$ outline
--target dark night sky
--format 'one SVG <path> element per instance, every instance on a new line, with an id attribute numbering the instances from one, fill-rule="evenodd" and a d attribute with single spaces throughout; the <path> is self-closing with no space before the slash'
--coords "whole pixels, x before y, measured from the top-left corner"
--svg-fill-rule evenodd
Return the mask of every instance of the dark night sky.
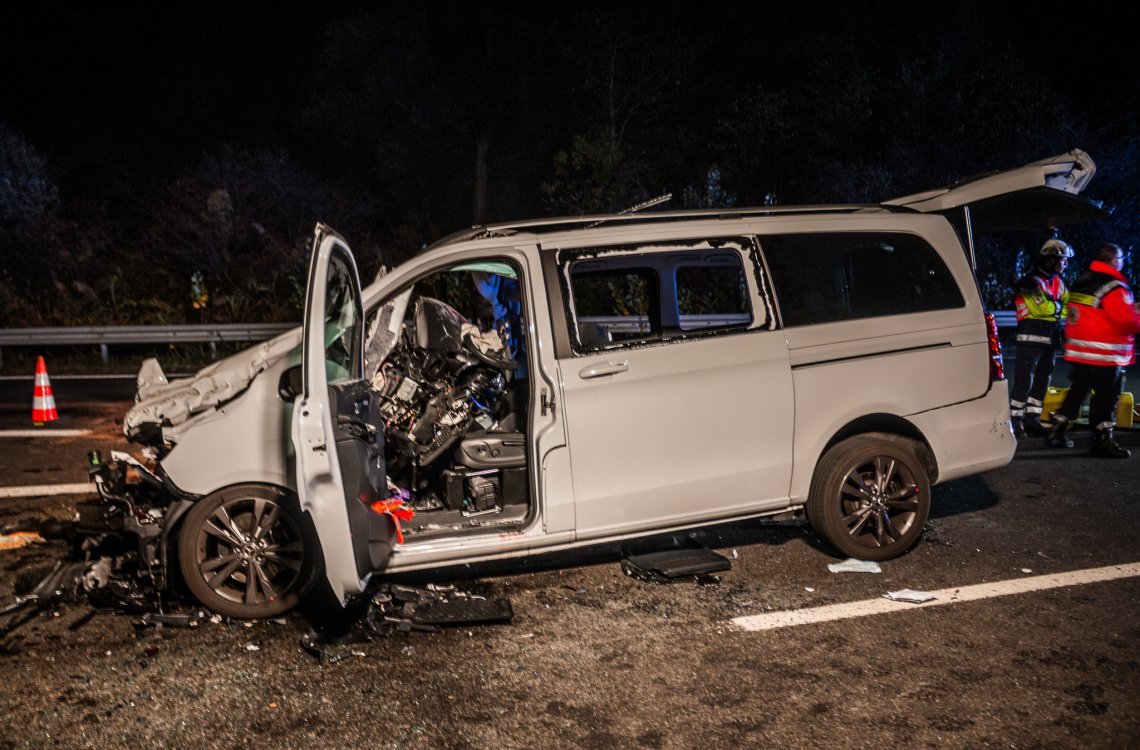
<path id="1" fill-rule="evenodd" d="M 152 175 L 175 172 L 216 144 L 288 142 L 327 23 L 366 8 L 379 13 L 447 17 L 470 4 L 431 3 L 408 6 L 379 3 L 317 4 L 248 3 L 237 0 L 226 3 L 28 3 L 6 13 L 0 63 L 3 79 L 0 119 L 58 162 L 73 178 L 88 169 L 115 169 Z M 865 60 L 886 59 L 895 55 L 920 55 L 943 35 L 963 34 L 977 41 L 981 50 L 1009 45 L 1089 113 L 1136 107 L 1139 66 L 1132 63 L 1136 20 L 1091 4 L 1070 5 L 1062 14 L 1044 12 L 1044 3 L 1022 8 L 998 3 L 951 3 L 950 9 L 927 3 L 816 3 L 693 4 L 648 2 L 627 16 L 630 33 L 641 33 L 639 17 L 693 26 L 693 48 L 715 56 L 728 43 L 761 49 L 772 35 L 809 35 L 820 29 L 847 28 L 863 41 Z M 517 8 L 536 34 L 554 18 L 591 13 L 592 3 Z M 778 75 L 793 76 L 797 61 L 786 61 Z"/>
<path id="2" fill-rule="evenodd" d="M 7 9 L 0 25 L 0 133 L 17 178 L 0 184 L 0 316 L 38 324 L 178 321 L 295 319 L 306 245 L 314 221 L 326 221 L 349 237 L 363 268 L 399 261 L 444 234 L 481 221 L 618 210 L 667 191 L 675 196 L 669 208 L 758 203 L 770 195 L 781 204 L 883 200 L 1079 148 L 1089 151 L 1100 168 L 1087 193 L 1119 209 L 1107 220 L 1065 230 L 1064 237 L 1090 249 L 1105 238 L 1140 246 L 1140 66 L 1133 61 L 1137 19 L 1106 4 L 1084 3 L 1046 12 L 1046 5 L 981 2 L 715 2 L 582 0 L 576 3 L 347 1 L 338 3 L 200 2 L 48 2 Z M 1040 243 L 1040 236 L 1019 240 L 995 239 L 979 261 L 979 276 L 1000 292 L 1021 249 Z M 188 307 L 188 279 L 200 272 L 215 295 L 208 312 Z"/>

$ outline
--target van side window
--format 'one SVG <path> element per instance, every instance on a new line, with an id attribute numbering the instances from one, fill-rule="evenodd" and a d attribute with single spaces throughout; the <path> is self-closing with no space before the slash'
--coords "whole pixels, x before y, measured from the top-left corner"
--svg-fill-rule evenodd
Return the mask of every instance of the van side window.
<path id="1" fill-rule="evenodd" d="M 619 268 L 590 270 L 595 264 L 586 264 L 582 270 L 575 269 L 571 274 L 571 286 L 576 317 L 578 338 L 584 349 L 600 349 L 617 342 L 658 337 L 662 331 L 659 310 L 657 273 L 652 268 Z"/>
<path id="2" fill-rule="evenodd" d="M 727 254 L 722 265 L 684 266 L 677 267 L 675 277 L 679 328 L 684 331 L 736 325 L 746 325 L 751 322 L 748 290 L 743 269 L 737 256 Z"/>
<path id="3" fill-rule="evenodd" d="M 636 344 L 659 343 L 727 331 L 748 330 L 753 324 L 752 295 L 745 269 L 748 265 L 760 284 L 760 267 L 752 240 L 736 239 L 694 240 L 659 246 L 625 246 L 589 249 L 562 256 L 563 287 L 569 303 L 569 330 L 572 349 L 578 354 Z M 771 320 L 765 304 L 764 322 Z"/>
<path id="4" fill-rule="evenodd" d="M 760 244 L 768 263 L 785 327 L 923 312 L 964 306 L 962 293 L 942 258 L 926 241 L 916 235 L 897 233 L 811 233 L 759 237 Z"/>

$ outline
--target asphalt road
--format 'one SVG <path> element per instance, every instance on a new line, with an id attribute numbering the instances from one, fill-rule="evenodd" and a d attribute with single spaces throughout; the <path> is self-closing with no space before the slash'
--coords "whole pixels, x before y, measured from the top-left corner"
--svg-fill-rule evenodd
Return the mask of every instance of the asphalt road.
<path id="1" fill-rule="evenodd" d="M 24 625 L 17 654 L 0 656 L 0 747 L 270 747 L 489 748 L 899 747 L 1140 748 L 1140 578 L 1134 576 L 960 602 L 953 593 L 973 586 L 1140 563 L 1140 432 L 1121 433 L 1120 440 L 1137 454 L 1124 462 L 1089 458 L 1087 432 L 1077 432 L 1077 449 L 1059 452 L 1028 441 L 1008 468 L 935 488 L 933 517 L 918 547 L 874 573 L 829 573 L 837 557 L 806 528 L 748 522 L 701 529 L 694 536 L 733 560 L 718 585 L 652 585 L 623 576 L 615 547 L 439 572 L 435 578 L 484 595 L 510 598 L 516 616 L 511 624 L 405 634 L 339 648 L 350 657 L 321 667 L 297 642 L 322 615 L 292 615 L 283 622 L 207 623 L 196 630 L 134 629 L 130 615 L 101 615 L 74 632 L 67 628 L 88 610 L 78 603 Z M 124 402 L 97 403 L 60 397 L 62 427 L 93 429 L 85 438 L 0 438 L 0 486 L 82 482 L 86 450 L 124 446 L 117 431 Z M 743 630 L 733 618 L 879 600 L 885 593 L 906 588 L 942 592 L 943 606 L 908 606 L 891 612 L 762 631 Z M 59 555 L 53 543 L 0 552 L 0 603 L 10 600 L 16 576 Z M 44 514 L 68 515 L 76 496 L 0 499 L 0 525 Z M 28 426 L 23 403 L 0 404 L 0 428 Z"/>

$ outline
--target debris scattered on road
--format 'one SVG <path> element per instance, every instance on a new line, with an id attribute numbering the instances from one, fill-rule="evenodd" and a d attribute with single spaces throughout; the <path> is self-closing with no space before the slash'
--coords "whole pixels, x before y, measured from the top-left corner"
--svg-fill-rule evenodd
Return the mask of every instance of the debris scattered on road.
<path id="1" fill-rule="evenodd" d="M 676 549 L 670 549 L 642 554 L 628 554 L 620 563 L 623 573 L 635 579 L 656 583 L 669 583 L 694 578 L 702 585 L 714 585 L 720 583 L 720 577 L 711 574 L 731 569 L 731 560 L 703 546 L 689 546 Z"/>
<path id="2" fill-rule="evenodd" d="M 853 558 L 849 558 L 839 563 L 833 563 L 828 565 L 828 570 L 833 573 L 849 572 L 872 573 L 881 573 L 881 567 L 878 562 L 858 560 Z"/>
<path id="3" fill-rule="evenodd" d="M 901 590 L 887 593 L 882 596 L 884 598 L 896 601 L 914 603 L 921 603 L 937 599 L 936 596 L 927 592 L 909 589 L 903 589 Z"/>
<path id="4" fill-rule="evenodd" d="M 160 627 L 164 626 L 196 628 L 208 618 L 208 611 L 200 608 L 189 613 L 175 613 L 167 614 L 152 612 L 144 613 L 139 623 L 142 627 L 151 626 Z"/>
<path id="5" fill-rule="evenodd" d="M 1021 572 L 1026 574 L 1030 574 L 1033 573 L 1033 570 L 1028 568 L 1021 568 Z"/>
<path id="6" fill-rule="evenodd" d="M 0 534 L 0 550 L 9 550 L 19 548 L 34 543 L 43 543 L 45 540 L 38 533 L 27 531 L 19 531 L 9 534 Z"/>
<path id="7" fill-rule="evenodd" d="M 5 636 L 45 611 L 52 610 L 61 602 L 75 597 L 80 589 L 82 577 L 87 566 L 85 562 L 74 562 L 60 561 L 37 583 L 25 594 L 21 595 L 18 588 L 15 602 L 0 608 L 0 616 L 12 615 L 12 619 L 0 627 L 0 637 Z"/>
<path id="8" fill-rule="evenodd" d="M 200 608 L 188 613 L 164 613 L 161 599 L 153 588 L 142 585 L 136 580 L 117 577 L 108 558 L 104 557 L 93 562 L 85 560 L 60 560 L 45 575 L 42 569 L 25 576 L 22 585 L 18 583 L 15 601 L 0 608 L 0 617 L 10 616 L 9 620 L 0 626 L 0 637 L 5 636 L 43 613 L 50 612 L 58 618 L 60 605 L 83 601 L 93 608 L 68 625 L 68 630 L 74 633 L 100 614 L 121 613 L 142 616 L 132 624 L 138 629 L 163 626 L 195 628 L 208 617 L 208 612 Z"/>
<path id="9" fill-rule="evenodd" d="M 301 648 L 317 658 L 320 665 L 333 664 L 352 655 L 365 654 L 345 648 L 351 644 L 369 642 L 375 637 L 387 636 L 394 633 L 427 632 L 439 632 L 442 627 L 481 624 L 509 623 L 513 618 L 513 610 L 509 599 L 488 600 L 484 597 L 457 590 L 454 586 L 433 585 L 423 588 L 385 582 L 375 592 L 361 618 L 352 629 L 340 636 L 328 638 L 316 631 L 311 631 L 300 638 Z M 403 651 L 407 654 L 411 653 L 409 645 Z"/>
<path id="10" fill-rule="evenodd" d="M 814 593 L 816 589 L 812 587 L 805 587 L 805 591 L 810 593 Z"/>

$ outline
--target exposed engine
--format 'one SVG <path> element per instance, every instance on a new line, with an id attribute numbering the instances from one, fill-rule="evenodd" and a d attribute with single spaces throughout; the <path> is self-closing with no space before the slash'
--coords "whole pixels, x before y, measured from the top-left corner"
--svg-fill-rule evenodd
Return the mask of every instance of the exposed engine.
<path id="1" fill-rule="evenodd" d="M 498 466 L 478 466 L 462 458 L 472 451 L 452 450 L 467 440 L 502 442 L 501 436 L 514 435 L 517 420 L 506 397 L 509 374 L 518 367 L 509 355 L 504 336 L 499 332 L 482 332 L 446 303 L 426 296 L 416 301 L 413 332 L 406 327 L 374 377 L 373 384 L 381 396 L 379 412 L 384 425 L 389 482 L 406 489 L 417 511 L 450 509 L 463 511 L 465 515 L 493 511 L 503 502 Z M 516 465 L 525 475 L 525 455 L 519 438 Z M 499 447 L 494 458 L 503 455 Z"/>

